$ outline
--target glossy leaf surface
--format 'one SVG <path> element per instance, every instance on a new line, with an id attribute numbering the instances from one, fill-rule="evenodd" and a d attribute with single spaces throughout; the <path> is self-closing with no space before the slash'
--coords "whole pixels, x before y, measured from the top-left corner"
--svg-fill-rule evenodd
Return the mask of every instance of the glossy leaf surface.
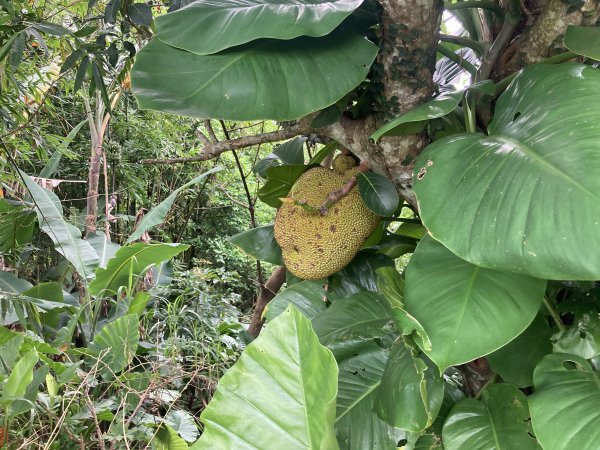
<path id="1" fill-rule="evenodd" d="M 378 50 L 376 46 L 359 35 L 344 33 L 334 33 L 322 38 L 299 38 L 289 41 L 263 40 L 226 50 L 218 54 L 201 56 L 168 46 L 155 38 L 138 53 L 131 77 L 133 91 L 141 108 L 161 111 L 193 117 L 235 120 L 257 120 L 261 119 L 292 120 L 331 105 L 361 83 L 365 78 Z"/>
<path id="2" fill-rule="evenodd" d="M 441 406 L 444 395 L 444 384 L 442 378 L 437 374 L 437 370 L 433 364 L 413 355 L 411 351 L 401 339 L 392 347 L 375 401 L 374 410 L 378 416 L 394 427 L 413 432 L 420 432 L 431 426 L 436 417 Z"/>
<path id="3" fill-rule="evenodd" d="M 600 402 L 600 372 L 594 371 L 589 362 L 575 355 L 561 354 L 553 354 L 545 357 L 536 368 L 534 375 L 535 394 L 530 397 L 531 418 L 534 431 L 544 450 L 562 450 L 573 449 L 590 450 L 595 449 L 600 441 L 600 410 L 598 406 Z"/>
<path id="4" fill-rule="evenodd" d="M 222 50 L 261 38 L 270 38 L 286 40 L 301 36 L 324 36 L 332 31 L 353 11 L 360 6 L 363 0 L 304 0 L 291 2 L 279 0 L 226 0 L 222 1 L 184 0 L 184 7 L 176 11 L 158 18 L 156 22 L 159 38 L 169 45 L 201 55 L 216 53 Z"/>
<path id="5" fill-rule="evenodd" d="M 89 292 L 93 295 L 114 295 L 121 286 L 129 287 L 130 275 L 135 284 L 136 277 L 140 275 L 153 265 L 157 265 L 164 261 L 169 260 L 189 247 L 188 245 L 178 244 L 155 244 L 135 243 L 120 248 L 116 253 L 114 257 L 109 260 L 105 269 L 99 268 L 96 272 L 96 278 L 89 284 Z"/>
<path id="6" fill-rule="evenodd" d="M 397 208 L 399 201 L 399 197 L 396 189 L 394 185 L 387 177 L 371 172 L 367 172 L 358 174 L 358 186 L 361 198 L 369 210 L 380 216 L 391 216 Z"/>
<path id="7" fill-rule="evenodd" d="M 587 66 L 569 63 L 557 65 L 534 65 L 521 72 L 498 100 L 493 121 L 489 127 L 489 136 L 474 133 L 457 135 L 434 142 L 419 156 L 415 168 L 414 189 L 418 199 L 422 220 L 433 236 L 460 257 L 480 266 L 526 274 L 540 278 L 592 280 L 600 278 L 600 179 L 600 126 L 600 71 Z M 561 205 L 561 211 L 557 214 L 556 205 Z"/>
<path id="8" fill-rule="evenodd" d="M 277 208 L 282 205 L 280 199 L 286 197 L 294 183 L 308 168 L 308 166 L 302 165 L 284 165 L 267 168 L 265 172 L 268 181 L 258 190 L 258 196 L 260 200 L 270 206 Z"/>
<path id="9" fill-rule="evenodd" d="M 406 269 L 404 304 L 406 311 L 422 325 L 430 339 L 432 349 L 427 349 L 421 340 L 416 340 L 420 347 L 442 370 L 450 366 L 467 362 L 498 349 L 519 335 L 534 319 L 542 301 L 546 285 L 546 281 L 508 272 L 503 272 L 482 268 L 460 259 L 438 242 L 428 236 L 421 240 Z"/>
<path id="10" fill-rule="evenodd" d="M 291 303 L 308 319 L 312 319 L 327 308 L 324 299 L 327 294 L 321 283 L 313 281 L 301 281 L 281 291 L 267 306 L 264 315 L 268 322 L 272 320 L 286 310 Z"/>
<path id="11" fill-rule="evenodd" d="M 334 431 L 335 409 L 338 370 L 332 353 L 320 344 L 308 320 L 292 306 L 268 325 L 258 338 L 249 345 L 236 363 L 221 379 L 213 398 L 201 416 L 205 426 L 203 433 L 195 448 L 207 449 L 224 448 L 273 450 L 288 449 L 326 448 L 334 450 L 338 448 Z M 249 375 L 254 381 L 248 382 Z"/>
<path id="12" fill-rule="evenodd" d="M 275 240 L 274 235 L 274 225 L 267 225 L 262 227 L 259 227 L 244 231 L 229 238 L 229 242 L 236 246 L 250 256 L 259 260 L 266 261 L 276 265 L 283 265 L 281 249 Z"/>
<path id="13" fill-rule="evenodd" d="M 529 412 L 527 397 L 515 387 L 509 384 L 499 384 L 488 387 L 484 393 L 481 402 L 471 398 L 466 398 L 457 403 L 452 409 L 443 427 L 443 442 L 445 450 L 483 449 L 506 450 L 534 450 L 539 448 L 536 439 L 530 435 Z"/>
<path id="14" fill-rule="evenodd" d="M 564 41 L 566 47 L 573 52 L 596 60 L 600 60 L 600 27 L 598 26 L 589 27 L 579 26 L 568 26 L 565 34 Z"/>
<path id="15" fill-rule="evenodd" d="M 39 186 L 33 179 L 21 171 L 22 176 L 28 190 L 35 202 L 36 211 L 41 228 L 53 241 L 56 250 L 64 256 L 84 279 L 91 276 L 98 263 L 98 258 L 93 248 L 87 241 L 82 239 L 80 230 L 65 220 L 63 214 L 63 209 L 59 198 L 52 192 Z"/>
<path id="16" fill-rule="evenodd" d="M 535 368 L 544 356 L 552 352 L 552 345 L 550 341 L 552 331 L 548 325 L 547 320 L 542 316 L 537 316 L 527 329 L 513 340 L 503 347 L 487 356 L 490 367 L 494 372 L 501 376 L 504 381 L 514 384 L 522 388 L 533 385 L 533 373 Z"/>

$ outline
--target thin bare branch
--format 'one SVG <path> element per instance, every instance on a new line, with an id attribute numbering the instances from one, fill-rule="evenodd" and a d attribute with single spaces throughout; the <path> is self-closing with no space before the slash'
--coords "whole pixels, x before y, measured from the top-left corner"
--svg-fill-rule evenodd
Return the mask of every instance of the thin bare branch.
<path id="1" fill-rule="evenodd" d="M 322 215 L 326 215 L 330 207 L 337 202 L 349 194 L 356 185 L 358 177 L 358 174 L 364 172 L 368 170 L 368 162 L 363 160 L 357 169 L 357 173 L 349 179 L 343 187 L 336 191 L 329 193 L 325 202 L 318 208 L 321 214 Z"/>
<path id="2" fill-rule="evenodd" d="M 245 148 L 264 143 L 283 141 L 306 133 L 311 129 L 306 122 L 303 121 L 288 128 L 284 128 L 278 131 L 259 134 L 251 136 L 246 136 L 234 139 L 217 142 L 204 147 L 200 155 L 191 157 L 146 159 L 141 161 L 142 164 L 175 164 L 193 162 L 197 162 L 209 160 L 225 152 L 233 150 Z"/>
<path id="3" fill-rule="evenodd" d="M 209 136 L 213 143 L 215 143 L 219 142 L 218 138 L 217 138 L 213 128 L 212 127 L 211 121 L 208 119 L 203 121 L 203 123 L 209 135 Z"/>

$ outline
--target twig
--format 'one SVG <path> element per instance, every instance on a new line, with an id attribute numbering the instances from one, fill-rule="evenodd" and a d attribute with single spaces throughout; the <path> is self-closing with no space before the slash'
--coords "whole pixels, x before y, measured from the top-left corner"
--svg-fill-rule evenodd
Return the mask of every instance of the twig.
<path id="1" fill-rule="evenodd" d="M 323 215 L 327 214 L 329 208 L 334 204 L 349 194 L 356 185 L 359 173 L 362 173 L 368 170 L 368 162 L 364 161 L 357 167 L 357 173 L 350 178 L 342 188 L 336 191 L 329 193 L 326 200 L 322 205 L 318 207 L 319 212 Z"/>
<path id="2" fill-rule="evenodd" d="M 550 315 L 560 331 L 564 331 L 567 329 L 566 328 L 559 315 L 553 307 L 545 295 L 543 298 L 543 302 Z"/>
<path id="3" fill-rule="evenodd" d="M 192 157 L 168 158 L 162 158 L 146 159 L 141 161 L 142 164 L 173 164 L 204 161 L 209 160 L 227 151 L 250 147 L 258 144 L 282 141 L 304 134 L 310 130 L 309 126 L 301 122 L 288 128 L 284 128 L 278 131 L 265 133 L 257 135 L 247 136 L 234 139 L 229 139 L 204 146 L 200 155 Z"/>
<path id="4" fill-rule="evenodd" d="M 203 123 L 209 135 L 209 136 L 213 143 L 215 143 L 219 142 L 218 138 L 217 138 L 215 133 L 212 127 L 211 122 L 210 120 L 204 120 Z"/>
<path id="5" fill-rule="evenodd" d="M 211 141 L 198 129 L 195 129 L 194 132 L 195 136 L 202 141 L 203 145 L 206 146 L 211 145 Z"/>
<path id="6" fill-rule="evenodd" d="M 90 391 L 86 390 L 84 399 L 92 417 L 95 427 L 95 431 L 98 441 L 98 446 L 101 450 L 105 450 L 105 447 L 103 438 L 103 434 L 95 411 L 94 406 L 89 396 L 89 392 Z"/>

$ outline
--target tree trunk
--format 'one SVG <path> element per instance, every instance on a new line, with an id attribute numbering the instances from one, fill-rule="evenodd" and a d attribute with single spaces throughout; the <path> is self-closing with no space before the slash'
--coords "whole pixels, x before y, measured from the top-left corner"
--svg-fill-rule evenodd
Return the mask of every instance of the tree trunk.
<path id="1" fill-rule="evenodd" d="M 286 277 L 286 272 L 285 267 L 281 266 L 274 270 L 264 285 L 260 288 L 260 294 L 256 302 L 251 321 L 249 326 L 248 331 L 252 336 L 257 337 L 261 330 L 265 320 L 261 317 L 266 306 L 275 296 L 285 281 Z"/>

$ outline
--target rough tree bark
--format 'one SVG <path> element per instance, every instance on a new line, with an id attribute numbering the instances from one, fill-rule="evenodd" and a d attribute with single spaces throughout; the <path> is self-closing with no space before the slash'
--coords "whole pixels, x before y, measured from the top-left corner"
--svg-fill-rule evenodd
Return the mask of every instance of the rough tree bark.
<path id="1" fill-rule="evenodd" d="M 260 288 L 260 294 L 256 302 L 248 331 L 252 336 L 257 337 L 264 323 L 264 319 L 261 317 L 266 306 L 275 296 L 285 281 L 286 277 L 286 272 L 285 267 L 281 266 L 274 270 L 265 283 Z"/>
<path id="2" fill-rule="evenodd" d="M 562 37 L 569 25 L 579 25 L 590 26 L 596 24 L 600 17 L 600 0 L 584 0 L 575 8 L 571 2 L 560 0 L 532 0 L 523 4 L 525 10 L 522 19 L 522 29 L 507 48 L 494 72 L 496 80 L 502 78 L 530 64 L 536 63 L 564 49 Z"/>
<path id="3" fill-rule="evenodd" d="M 99 92 L 96 97 L 96 109 L 94 113 L 88 100 L 84 97 L 84 106 L 90 130 L 91 140 L 91 153 L 88 176 L 87 208 L 85 226 L 85 236 L 96 232 L 96 225 L 98 213 L 99 177 L 103 153 L 103 146 L 104 138 L 110 118 L 110 113 L 105 113 L 105 106 Z M 120 90 L 114 94 L 111 104 L 111 110 L 114 108 L 120 96 Z M 108 208 L 108 201 L 105 206 Z M 106 215 L 108 219 L 108 210 Z"/>

